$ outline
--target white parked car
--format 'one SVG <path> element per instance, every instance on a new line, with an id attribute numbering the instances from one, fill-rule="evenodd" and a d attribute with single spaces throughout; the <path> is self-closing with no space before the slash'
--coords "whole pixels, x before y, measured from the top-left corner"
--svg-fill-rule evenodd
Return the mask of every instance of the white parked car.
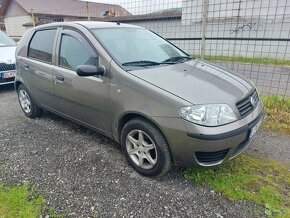
<path id="1" fill-rule="evenodd" d="M 8 84 L 10 83 L 14 83 L 15 77 L 15 58 L 16 42 L 7 35 L 4 32 L 0 31 L 0 85 Z"/>

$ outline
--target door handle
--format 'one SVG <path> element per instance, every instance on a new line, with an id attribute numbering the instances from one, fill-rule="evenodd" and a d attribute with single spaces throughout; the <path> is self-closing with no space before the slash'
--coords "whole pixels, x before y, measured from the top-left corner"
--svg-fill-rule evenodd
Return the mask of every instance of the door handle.
<path id="1" fill-rule="evenodd" d="M 56 79 L 60 81 L 64 81 L 64 77 L 61 75 L 56 75 Z"/>
<path id="2" fill-rule="evenodd" d="M 29 65 L 25 63 L 23 63 L 23 66 L 25 70 L 28 70 L 29 69 Z"/>

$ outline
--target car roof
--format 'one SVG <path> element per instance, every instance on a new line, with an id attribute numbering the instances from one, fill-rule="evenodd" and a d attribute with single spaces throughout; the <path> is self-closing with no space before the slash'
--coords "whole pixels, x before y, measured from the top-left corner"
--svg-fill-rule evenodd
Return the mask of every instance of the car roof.
<path id="1" fill-rule="evenodd" d="M 143 28 L 138 26 L 127 24 L 120 23 L 114 22 L 109 22 L 91 21 L 72 21 L 68 22 L 56 22 L 48 24 L 41 25 L 36 27 L 35 29 L 40 29 L 52 27 L 60 27 L 64 26 L 73 27 L 82 26 L 88 29 L 105 28 L 121 28 L 125 27 L 130 28 L 138 28 L 143 29 Z"/>

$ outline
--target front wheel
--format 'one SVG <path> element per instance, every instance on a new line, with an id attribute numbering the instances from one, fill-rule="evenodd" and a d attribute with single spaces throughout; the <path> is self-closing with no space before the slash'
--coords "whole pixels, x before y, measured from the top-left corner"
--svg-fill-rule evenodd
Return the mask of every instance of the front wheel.
<path id="1" fill-rule="evenodd" d="M 35 118 L 41 115 L 42 111 L 42 109 L 38 107 L 32 98 L 30 94 L 24 85 L 20 84 L 17 91 L 18 93 L 18 99 L 22 110 L 26 116 L 31 118 Z"/>
<path id="2" fill-rule="evenodd" d="M 127 159 L 136 171 L 143 175 L 148 176 L 162 176 L 170 170 L 172 166 L 172 159 L 168 144 L 165 138 L 158 128 L 153 125 L 149 122 L 143 119 L 139 118 L 138 119 L 134 119 L 128 122 L 124 127 L 121 134 L 121 145 Z"/>

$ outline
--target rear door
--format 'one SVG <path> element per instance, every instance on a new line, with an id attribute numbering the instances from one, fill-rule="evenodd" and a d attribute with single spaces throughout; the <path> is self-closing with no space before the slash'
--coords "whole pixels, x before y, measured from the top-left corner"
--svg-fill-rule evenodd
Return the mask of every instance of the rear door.
<path id="1" fill-rule="evenodd" d="M 76 74 L 76 68 L 80 65 L 98 65 L 99 61 L 97 52 L 91 45 L 83 35 L 73 30 L 63 29 L 60 34 L 60 39 L 57 46 L 56 65 L 53 72 L 55 81 L 54 86 L 54 90 L 58 107 L 58 112 L 71 118 L 94 128 L 108 132 L 110 131 L 108 112 L 108 82 L 109 80 L 107 76 L 99 76 L 81 77 Z"/>
<path id="2" fill-rule="evenodd" d="M 55 106 L 53 86 L 54 81 L 52 76 L 53 52 L 55 48 L 57 28 L 52 29 L 38 30 L 34 34 L 28 46 L 28 57 L 20 57 L 19 61 L 21 68 L 21 73 L 26 83 L 27 88 L 29 89 L 32 95 L 38 103 L 45 107 L 50 108 L 54 108 Z"/>

